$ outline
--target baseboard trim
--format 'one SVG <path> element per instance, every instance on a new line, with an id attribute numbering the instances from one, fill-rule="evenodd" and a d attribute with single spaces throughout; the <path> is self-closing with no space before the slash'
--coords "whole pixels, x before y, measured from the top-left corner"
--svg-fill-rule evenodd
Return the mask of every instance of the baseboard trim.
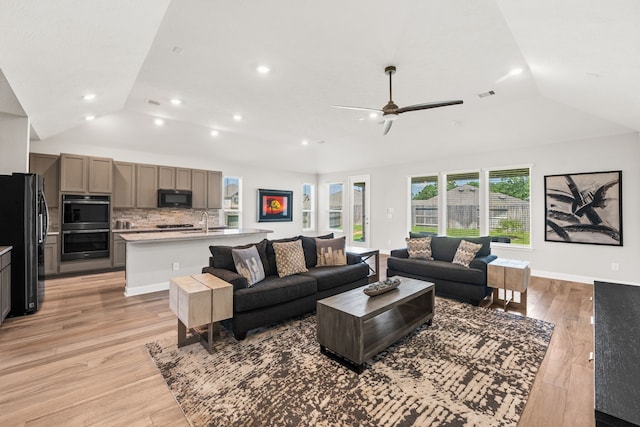
<path id="1" fill-rule="evenodd" d="M 640 286 L 640 283 L 627 281 L 623 281 L 610 278 L 599 278 L 586 276 L 582 276 L 562 273 L 545 271 L 539 270 L 531 270 L 531 276 L 546 278 L 551 279 L 569 281 L 581 283 L 589 284 L 593 285 L 594 281 L 611 282 L 621 284 L 631 285 L 636 286 Z"/>
<path id="2" fill-rule="evenodd" d="M 149 285 L 132 287 L 125 286 L 125 290 L 124 294 L 126 298 L 127 297 L 139 295 L 168 290 L 170 286 L 169 287 L 169 282 L 163 282 Z"/>

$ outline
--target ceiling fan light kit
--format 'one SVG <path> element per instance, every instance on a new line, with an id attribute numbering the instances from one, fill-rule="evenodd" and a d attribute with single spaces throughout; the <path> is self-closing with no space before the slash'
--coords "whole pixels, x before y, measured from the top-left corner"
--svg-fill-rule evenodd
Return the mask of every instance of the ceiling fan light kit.
<path id="1" fill-rule="evenodd" d="M 385 106 L 381 109 L 335 105 L 332 106 L 336 108 L 382 112 L 382 117 L 384 124 L 383 135 L 386 135 L 389 131 L 394 120 L 398 118 L 400 114 L 407 112 L 441 107 L 453 105 L 462 104 L 463 100 L 456 100 L 433 102 L 412 105 L 400 108 L 392 101 L 392 75 L 396 73 L 396 66 L 390 65 L 385 68 L 385 72 L 389 77 L 389 100 Z"/>

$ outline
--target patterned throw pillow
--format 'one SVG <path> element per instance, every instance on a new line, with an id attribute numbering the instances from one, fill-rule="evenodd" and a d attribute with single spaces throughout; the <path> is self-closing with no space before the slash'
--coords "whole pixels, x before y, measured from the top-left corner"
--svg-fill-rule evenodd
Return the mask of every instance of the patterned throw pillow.
<path id="1" fill-rule="evenodd" d="M 273 248 L 275 252 L 276 265 L 278 274 L 280 278 L 308 271 L 306 267 L 303 249 L 301 240 L 296 240 L 291 242 L 273 243 Z"/>
<path id="2" fill-rule="evenodd" d="M 418 259 L 433 260 L 431 248 L 431 237 L 422 237 L 420 238 L 406 238 L 408 254 L 410 258 L 414 259 Z"/>
<path id="3" fill-rule="evenodd" d="M 315 238 L 317 254 L 317 266 L 333 266 L 346 265 L 347 263 L 345 249 L 345 237 L 340 237 L 342 238 L 328 239 Z"/>
<path id="4" fill-rule="evenodd" d="M 264 280 L 265 274 L 264 268 L 257 249 L 255 245 L 253 245 L 245 249 L 232 249 L 232 255 L 237 272 L 247 279 L 248 285 L 250 287 L 254 284 Z"/>
<path id="5" fill-rule="evenodd" d="M 475 256 L 482 247 L 482 244 L 476 244 L 465 240 L 461 240 L 452 262 L 452 263 L 461 265 L 468 268 L 471 262 L 475 257 Z"/>

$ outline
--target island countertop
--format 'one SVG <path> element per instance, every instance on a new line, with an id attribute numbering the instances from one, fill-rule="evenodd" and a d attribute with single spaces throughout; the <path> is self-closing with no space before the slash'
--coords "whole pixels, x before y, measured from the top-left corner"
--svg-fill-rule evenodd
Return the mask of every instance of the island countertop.
<path id="1" fill-rule="evenodd" d="M 156 232 L 128 233 L 123 233 L 119 236 L 128 243 L 155 243 L 165 241 L 194 240 L 200 239 L 223 238 L 257 235 L 262 234 L 272 233 L 272 230 L 254 229 L 210 229 L 208 232 L 200 229 L 198 230 L 188 230 Z"/>
<path id="2" fill-rule="evenodd" d="M 233 246 L 250 244 L 258 242 L 265 238 L 273 230 L 253 229 L 220 229 L 205 231 L 204 230 L 188 230 L 156 232 L 128 233 L 121 233 L 120 238 L 126 242 L 126 277 L 125 296 L 131 296 L 160 291 L 168 290 L 170 279 L 174 277 L 197 274 L 201 273 L 203 268 L 209 265 L 210 246 L 215 245 Z"/>

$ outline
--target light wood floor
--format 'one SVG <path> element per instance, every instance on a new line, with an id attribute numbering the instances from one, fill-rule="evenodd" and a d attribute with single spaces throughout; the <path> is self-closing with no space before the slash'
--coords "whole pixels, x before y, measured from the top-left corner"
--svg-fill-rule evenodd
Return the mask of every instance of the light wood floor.
<path id="1" fill-rule="evenodd" d="M 124 272 L 117 272 L 78 277 L 54 279 L 46 281 L 46 299 L 42 309 L 34 315 L 6 320 L 0 327 L 0 426 L 24 425 L 63 426 L 78 425 L 188 425 L 179 408 L 144 347 L 146 342 L 164 338 L 176 339 L 176 321 L 168 306 L 168 292 L 124 298 Z M 594 426 L 593 409 L 593 367 L 588 357 L 593 348 L 591 285 L 534 278 L 529 289 L 529 316 L 553 322 L 556 326 L 550 346 L 535 383 L 519 426 Z"/>

